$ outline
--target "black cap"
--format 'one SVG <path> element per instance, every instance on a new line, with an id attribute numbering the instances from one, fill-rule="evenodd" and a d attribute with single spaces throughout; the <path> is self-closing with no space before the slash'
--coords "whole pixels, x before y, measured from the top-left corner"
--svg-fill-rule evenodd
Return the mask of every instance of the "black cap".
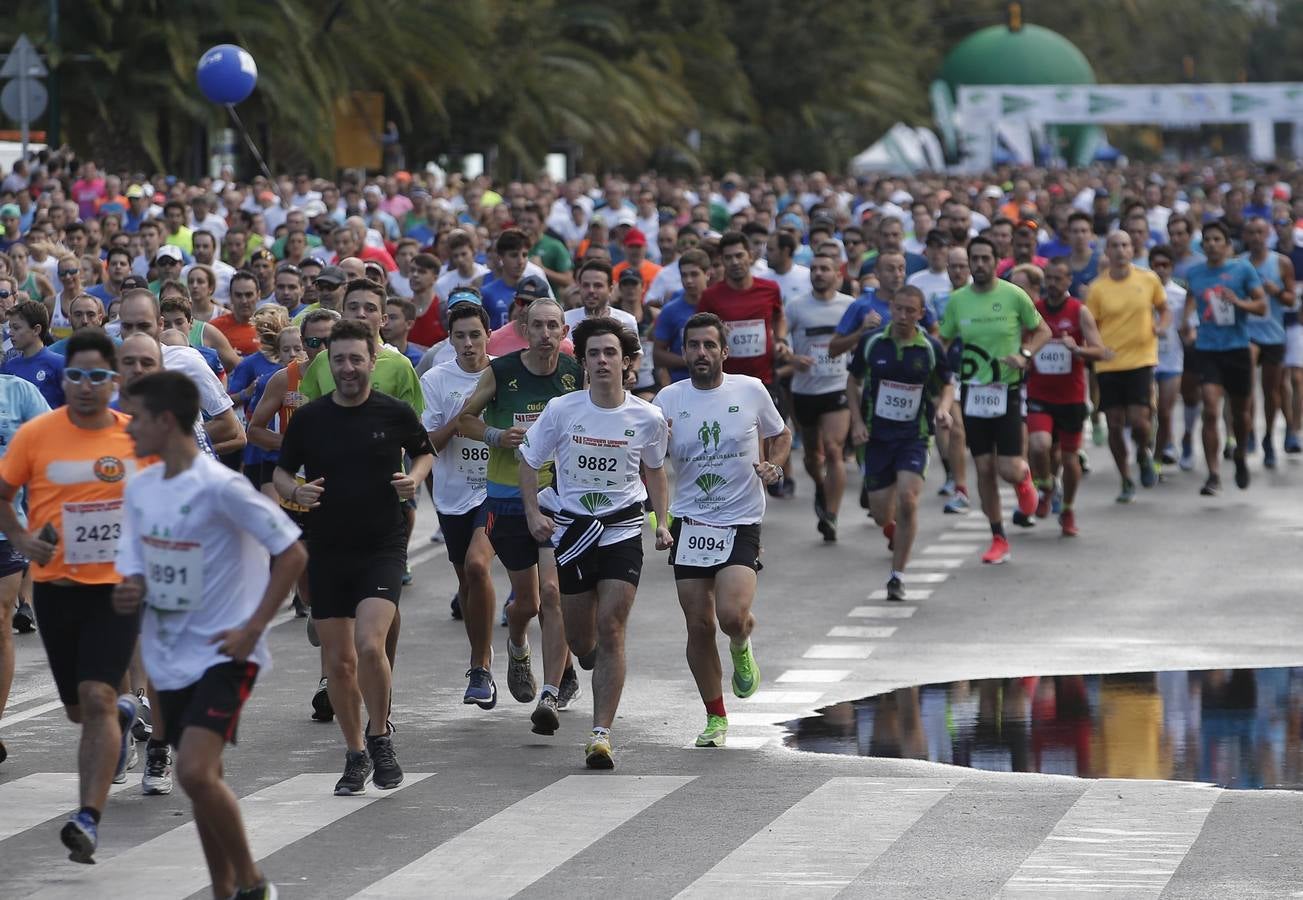
<path id="1" fill-rule="evenodd" d="M 537 276 L 530 275 L 523 278 L 516 284 L 515 293 L 516 298 L 540 299 L 552 296 L 545 280 Z"/>
<path id="2" fill-rule="evenodd" d="M 945 232 L 939 229 L 934 228 L 927 232 L 925 239 L 925 245 L 947 246 L 952 243 L 950 236 Z"/>
<path id="3" fill-rule="evenodd" d="M 120 290 L 124 291 L 130 289 L 143 288 L 148 289 L 149 283 L 145 278 L 135 275 L 131 275 L 121 281 Z"/>
<path id="4" fill-rule="evenodd" d="M 314 280 L 319 281 L 325 281 L 337 285 L 343 285 L 347 279 L 344 272 L 340 267 L 331 265 L 325 267 L 319 272 Z"/>
<path id="5" fill-rule="evenodd" d="M 640 271 L 632 266 L 628 266 L 621 273 L 618 280 L 619 284 L 633 283 L 642 284 L 643 278 Z"/>

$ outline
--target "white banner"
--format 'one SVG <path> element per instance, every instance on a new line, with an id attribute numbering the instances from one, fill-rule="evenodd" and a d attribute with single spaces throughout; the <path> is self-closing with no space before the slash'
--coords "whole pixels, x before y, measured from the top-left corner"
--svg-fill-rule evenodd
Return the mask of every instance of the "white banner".
<path id="1" fill-rule="evenodd" d="M 1177 127 L 1198 124 L 1243 123 L 1253 121 L 1303 121 L 1303 83 L 1246 84 L 1021 86 L 961 86 L 958 90 L 957 114 L 965 129 L 987 125 L 996 120 L 1024 120 L 1037 124 L 1138 124 Z"/>

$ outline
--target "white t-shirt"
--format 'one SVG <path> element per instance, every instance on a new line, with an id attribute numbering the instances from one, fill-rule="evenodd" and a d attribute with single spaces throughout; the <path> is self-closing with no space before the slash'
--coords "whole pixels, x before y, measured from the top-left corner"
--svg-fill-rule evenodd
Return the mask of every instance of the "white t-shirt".
<path id="1" fill-rule="evenodd" d="M 388 273 L 387 278 L 390 289 L 399 296 L 405 299 L 412 299 L 413 293 L 408 276 L 402 275 L 397 269 Z"/>
<path id="2" fill-rule="evenodd" d="M 786 428 L 764 384 L 751 376 L 724 373 L 721 387 L 699 391 L 688 379 L 673 384 L 659 391 L 653 403 L 662 410 L 670 428 L 669 454 L 675 471 L 669 511 L 675 516 L 718 527 L 761 523 L 766 506 L 765 488 L 753 465 L 759 461 L 760 440 L 775 437 Z"/>
<path id="3" fill-rule="evenodd" d="M 682 281 L 679 269 L 679 262 L 677 259 L 662 268 L 653 279 L 644 298 L 644 303 L 655 306 L 663 305 L 676 293 L 682 289 Z"/>
<path id="4" fill-rule="evenodd" d="M 605 315 L 613 318 L 632 331 L 636 337 L 639 333 L 639 322 L 629 313 L 613 306 L 609 306 Z M 581 306 L 564 312 L 564 320 L 569 329 L 568 337 L 573 339 L 574 328 L 587 317 L 587 310 Z"/>
<path id="5" fill-rule="evenodd" d="M 478 507 L 485 500 L 488 447 L 481 441 L 454 435 L 436 457 L 434 472 L 434 499 L 436 508 L 445 515 L 462 515 Z M 482 372 L 465 372 L 455 358 L 449 362 L 434 367 L 421 376 L 420 382 L 424 403 L 422 422 L 427 431 L 436 431 L 458 415 L 478 383 Z"/>
<path id="6" fill-rule="evenodd" d="M 1170 280 L 1164 287 L 1166 292 L 1167 308 L 1171 315 L 1171 321 L 1168 328 L 1159 334 L 1158 345 L 1158 360 L 1156 371 L 1161 373 L 1182 372 L 1184 367 L 1184 352 L 1180 334 L 1185 316 L 1184 311 L 1187 300 L 1187 289 Z"/>
<path id="7" fill-rule="evenodd" d="M 808 293 L 788 303 L 786 314 L 793 352 L 797 355 L 814 357 L 815 364 L 807 371 L 794 370 L 792 381 L 792 393 L 804 395 L 817 395 L 844 391 L 846 387 L 848 352 L 833 357 L 829 355 L 829 346 L 844 313 L 855 300 L 847 294 L 838 293 L 828 300 L 820 300 Z"/>
<path id="8" fill-rule="evenodd" d="M 812 290 L 812 286 L 808 267 L 794 263 L 786 273 L 780 275 L 771 266 L 765 277 L 779 284 L 782 301 L 785 305 L 798 297 L 808 295 Z"/>
<path id="9" fill-rule="evenodd" d="M 300 535 L 300 531 L 275 503 L 252 487 L 244 476 L 201 454 L 190 468 L 172 478 L 164 478 L 164 464 L 153 465 L 129 481 L 124 496 L 124 518 L 115 568 L 124 576 L 145 575 L 147 592 L 141 635 L 142 658 L 151 681 L 161 690 L 177 690 L 194 683 L 212 666 L 229 661 L 211 640 L 222 631 L 243 625 L 258 607 L 269 580 L 269 556 L 285 552 Z M 266 672 L 271 662 L 265 636 L 258 641 L 249 659 Z"/>
<path id="10" fill-rule="evenodd" d="M 434 289 L 441 302 L 445 302 L 453 289 L 473 284 L 476 280 L 489 273 L 489 268 L 476 262 L 472 276 L 464 277 L 454 268 L 450 268 L 440 274 L 435 283 Z"/>
<path id="11" fill-rule="evenodd" d="M 561 511 L 574 514 L 602 516 L 647 499 L 647 493 L 640 476 L 640 463 L 652 469 L 663 467 L 669 430 L 660 409 L 628 392 L 622 405 L 611 410 L 594 405 L 587 390 L 572 392 L 550 400 L 539 418 L 531 425 L 519 450 L 522 460 L 536 469 L 555 458 L 556 466 L 555 488 Z M 605 529 L 598 546 L 608 546 L 641 534 L 641 524 L 630 527 Z M 553 538 L 554 545 L 563 533 L 560 527 Z"/>
<path id="12" fill-rule="evenodd" d="M 948 273 L 944 270 L 936 274 L 929 269 L 924 269 L 907 277 L 906 284 L 917 288 L 923 293 L 925 300 L 925 309 L 932 309 L 938 316 L 938 323 L 952 288 Z M 940 310 L 937 310 L 939 300 Z"/>
<path id="13" fill-rule="evenodd" d="M 189 377 L 199 390 L 201 411 L 209 418 L 214 418 L 234 406 L 233 402 L 211 368 L 197 350 L 190 347 L 171 345 L 161 345 L 163 369 L 182 372 Z"/>
<path id="14" fill-rule="evenodd" d="M 218 279 L 213 295 L 213 299 L 225 302 L 229 301 L 229 286 L 231 278 L 236 272 L 235 268 L 220 260 L 215 260 L 209 265 Z M 182 280 L 186 281 L 195 264 L 189 264 L 182 268 Z"/>

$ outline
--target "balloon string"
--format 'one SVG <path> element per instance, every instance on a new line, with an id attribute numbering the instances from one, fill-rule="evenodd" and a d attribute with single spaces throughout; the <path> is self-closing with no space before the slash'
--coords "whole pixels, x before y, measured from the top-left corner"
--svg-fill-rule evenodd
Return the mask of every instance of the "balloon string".
<path id="1" fill-rule="evenodd" d="M 275 179 L 244 124 L 236 112 L 234 104 L 229 103 L 224 105 L 242 135 L 249 150 L 252 154 L 264 175 L 274 187 Z"/>

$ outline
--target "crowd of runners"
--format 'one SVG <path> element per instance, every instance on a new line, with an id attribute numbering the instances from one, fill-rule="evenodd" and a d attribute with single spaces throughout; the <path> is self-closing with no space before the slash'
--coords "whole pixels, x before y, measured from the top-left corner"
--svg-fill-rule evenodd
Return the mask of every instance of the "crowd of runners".
<path id="1" fill-rule="evenodd" d="M 110 173 L 57 158 L 18 164 L 0 183 L 0 306 L 5 324 L 0 389 L 0 601 L 14 628 L 0 629 L 0 715 L 14 681 L 14 633 L 38 633 L 69 720 L 80 725 L 80 800 L 60 833 L 73 861 L 92 862 L 110 787 L 140 765 L 144 794 L 169 794 L 175 777 L 192 801 L 216 897 L 274 897 L 253 859 L 220 761 L 255 681 L 270 665 L 264 630 L 291 603 L 321 654 L 320 681 L 304 687 L 314 720 L 338 720 L 346 753 L 336 795 L 400 785 L 391 685 L 418 503 L 432 501 L 458 588 L 450 607 L 468 634 L 465 704 L 496 706 L 494 622 L 506 625 L 505 684 L 539 735 L 553 735 L 583 692 L 574 664 L 591 671 L 592 727 L 582 750 L 588 768 L 614 768 L 613 726 L 625 680 L 625 631 L 645 560 L 644 531 L 672 570 L 685 623 L 688 665 L 706 711 L 697 747 L 723 747 L 729 730 L 718 631 L 728 636 L 732 694 L 748 698 L 762 682 L 752 639 L 759 562 L 791 551 L 762 541 L 766 502 L 810 502 L 821 540 L 837 542 L 847 486 L 887 539 L 886 599 L 900 602 L 936 439 L 938 513 L 970 515 L 970 470 L 992 537 L 983 564 L 1012 558 L 998 482 L 1014 487 L 1010 525 L 1079 534 L 1075 500 L 1087 464 L 1083 438 L 1109 447 L 1126 504 L 1180 469 L 1205 468 L 1200 494 L 1218 496 L 1224 459 L 1239 490 L 1250 488 L 1250 455 L 1267 468 L 1298 452 L 1303 402 L 1303 326 L 1298 323 L 1295 266 L 1303 254 L 1303 175 L 1239 164 L 897 179 L 828 176 L 598 179 L 501 183 L 407 171 L 368 179 L 197 180 Z M 495 558 L 511 584 L 502 604 L 494 591 Z"/>

